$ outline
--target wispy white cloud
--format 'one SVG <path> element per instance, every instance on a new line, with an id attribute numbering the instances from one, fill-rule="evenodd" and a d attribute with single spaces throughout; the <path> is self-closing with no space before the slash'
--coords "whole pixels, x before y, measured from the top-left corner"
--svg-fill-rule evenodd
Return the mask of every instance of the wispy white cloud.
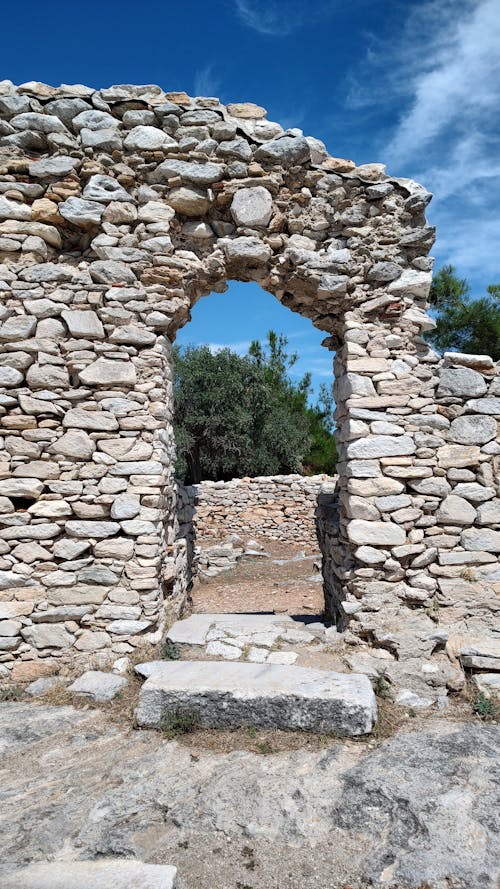
<path id="1" fill-rule="evenodd" d="M 307 26 L 313 25 L 327 18 L 333 14 L 338 5 L 337 0 L 311 0 L 307 3 L 302 0 L 234 0 L 234 9 L 241 22 L 262 35 L 277 37 L 284 37 Z"/>
<path id="2" fill-rule="evenodd" d="M 250 345 L 250 340 L 242 340 L 238 341 L 223 343 L 212 342 L 206 343 L 198 343 L 195 345 L 205 345 L 215 354 L 225 349 L 229 349 L 234 352 L 240 355 L 243 355 L 247 353 Z"/>
<path id="3" fill-rule="evenodd" d="M 347 103 L 350 109 L 393 113 L 395 107 L 401 109 L 392 131 L 379 132 L 379 156 L 388 162 L 390 173 L 410 176 L 424 183 L 435 195 L 429 212 L 430 220 L 437 225 L 438 238 L 436 252 L 440 262 L 453 262 L 462 274 L 492 279 L 498 276 L 498 256 L 500 252 L 499 225 L 492 215 L 492 204 L 496 212 L 500 196 L 500 12 L 499 0 L 428 0 L 411 8 L 398 32 L 392 34 L 390 44 L 371 37 L 369 50 L 361 68 L 349 78 Z"/>
<path id="4" fill-rule="evenodd" d="M 204 66 L 196 70 L 194 78 L 194 96 L 218 97 L 221 91 L 222 83 L 221 79 L 218 75 L 213 64 L 209 63 Z"/>

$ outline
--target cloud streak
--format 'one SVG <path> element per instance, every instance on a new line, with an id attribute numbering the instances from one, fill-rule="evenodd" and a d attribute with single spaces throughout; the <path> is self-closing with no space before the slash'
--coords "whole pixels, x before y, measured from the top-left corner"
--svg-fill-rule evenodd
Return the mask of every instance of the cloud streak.
<path id="1" fill-rule="evenodd" d="M 500 228 L 492 211 L 498 206 L 500 186 L 500 123 L 497 115 L 500 104 L 500 14 L 498 0 L 428 0 L 412 9 L 388 44 L 371 37 L 369 50 L 360 69 L 349 78 L 347 108 L 364 110 L 371 116 L 374 108 L 384 114 L 400 106 L 401 112 L 392 131 L 379 132 L 379 153 L 389 165 L 390 172 L 409 176 L 422 182 L 435 194 L 428 216 L 438 229 L 437 253 L 439 262 L 453 262 L 460 273 L 481 277 L 483 284 L 498 277 L 498 256 L 500 252 Z"/>
<path id="2" fill-rule="evenodd" d="M 335 11 L 337 4 L 334 0 L 309 0 L 308 5 L 301 0 L 246 0 L 235 0 L 234 7 L 237 16 L 243 24 L 262 35 L 276 37 L 285 37 L 301 29 L 315 24 L 331 16 Z"/>
<path id="3" fill-rule="evenodd" d="M 208 63 L 203 67 L 196 70 L 194 78 L 194 96 L 218 97 L 220 93 L 222 84 L 220 77 L 216 74 L 214 64 Z"/>

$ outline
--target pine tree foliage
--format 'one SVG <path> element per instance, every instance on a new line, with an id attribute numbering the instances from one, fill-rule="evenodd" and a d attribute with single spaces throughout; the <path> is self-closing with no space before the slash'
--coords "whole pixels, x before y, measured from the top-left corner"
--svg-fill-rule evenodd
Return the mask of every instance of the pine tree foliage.
<path id="1" fill-rule="evenodd" d="M 435 275 L 430 292 L 430 304 L 437 309 L 436 328 L 425 336 L 439 351 L 456 351 L 475 354 L 485 354 L 490 356 L 496 361 L 500 359 L 500 285 L 488 285 L 486 297 L 470 298 L 470 288 L 466 280 L 458 278 L 452 265 L 446 265 Z"/>
<path id="2" fill-rule="evenodd" d="M 177 449 L 177 475 L 189 483 L 197 483 L 203 479 L 224 480 L 236 477 L 283 474 L 294 472 L 334 472 L 336 458 L 332 413 L 333 403 L 327 388 L 323 387 L 317 404 L 312 407 L 308 404 L 311 388 L 311 376 L 307 374 L 297 382 L 292 379 L 290 372 L 298 357 L 295 353 L 289 354 L 287 338 L 270 330 L 266 343 L 252 341 L 247 355 L 241 356 L 227 348 L 213 353 L 208 346 L 189 346 L 175 349 L 174 376 L 175 417 L 174 426 Z"/>

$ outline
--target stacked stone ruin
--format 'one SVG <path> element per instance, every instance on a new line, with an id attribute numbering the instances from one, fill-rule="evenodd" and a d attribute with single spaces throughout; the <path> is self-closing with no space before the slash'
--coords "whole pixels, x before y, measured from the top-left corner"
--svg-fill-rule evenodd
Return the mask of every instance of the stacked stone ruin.
<path id="1" fill-rule="evenodd" d="M 228 280 L 254 281 L 326 333 L 325 347 L 335 352 L 337 423 L 340 458 L 336 502 L 329 494 L 322 506 L 326 520 L 324 563 L 326 608 L 351 634 L 391 653 L 402 662 L 426 658 L 428 682 L 457 683 L 455 667 L 448 669 L 438 652 L 446 647 L 449 665 L 463 649 L 466 657 L 494 661 L 493 626 L 500 576 L 499 442 L 500 384 L 498 369 L 488 357 L 449 355 L 441 360 L 421 336 L 433 323 L 425 313 L 431 279 L 433 231 L 423 215 L 431 196 L 414 181 L 388 176 L 381 164 L 362 165 L 329 156 L 322 142 L 267 120 L 263 108 L 166 92 L 156 86 L 118 86 L 100 90 L 79 86 L 52 87 L 34 82 L 16 86 L 0 83 L 0 325 L 0 669 L 18 677 L 57 668 L 59 663 L 97 652 L 114 656 L 160 638 L 166 621 L 183 610 L 186 599 L 187 545 L 177 522 L 172 425 L 172 343 L 198 298 L 226 288 Z"/>
<path id="2" fill-rule="evenodd" d="M 298 545 L 317 548 L 316 515 L 320 493 L 330 486 L 336 487 L 334 479 L 326 475 L 304 476 L 293 474 L 287 475 L 234 479 L 227 481 L 205 481 L 198 484 L 179 488 L 179 504 L 177 512 L 183 538 L 191 533 L 198 544 L 224 540 L 232 535 L 251 535 Z"/>

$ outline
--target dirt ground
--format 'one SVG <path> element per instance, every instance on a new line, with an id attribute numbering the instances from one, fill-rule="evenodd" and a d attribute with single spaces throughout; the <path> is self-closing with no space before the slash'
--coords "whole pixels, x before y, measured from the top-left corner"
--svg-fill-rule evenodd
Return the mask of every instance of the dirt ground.
<path id="1" fill-rule="evenodd" d="M 243 613 L 264 612 L 287 613 L 294 616 L 321 616 L 324 609 L 323 589 L 319 565 L 321 557 L 319 549 L 256 537 L 269 557 L 245 557 L 239 560 L 237 567 L 212 578 L 196 581 L 191 594 L 193 612 L 208 613 Z M 308 558 L 293 561 L 303 555 Z"/>

